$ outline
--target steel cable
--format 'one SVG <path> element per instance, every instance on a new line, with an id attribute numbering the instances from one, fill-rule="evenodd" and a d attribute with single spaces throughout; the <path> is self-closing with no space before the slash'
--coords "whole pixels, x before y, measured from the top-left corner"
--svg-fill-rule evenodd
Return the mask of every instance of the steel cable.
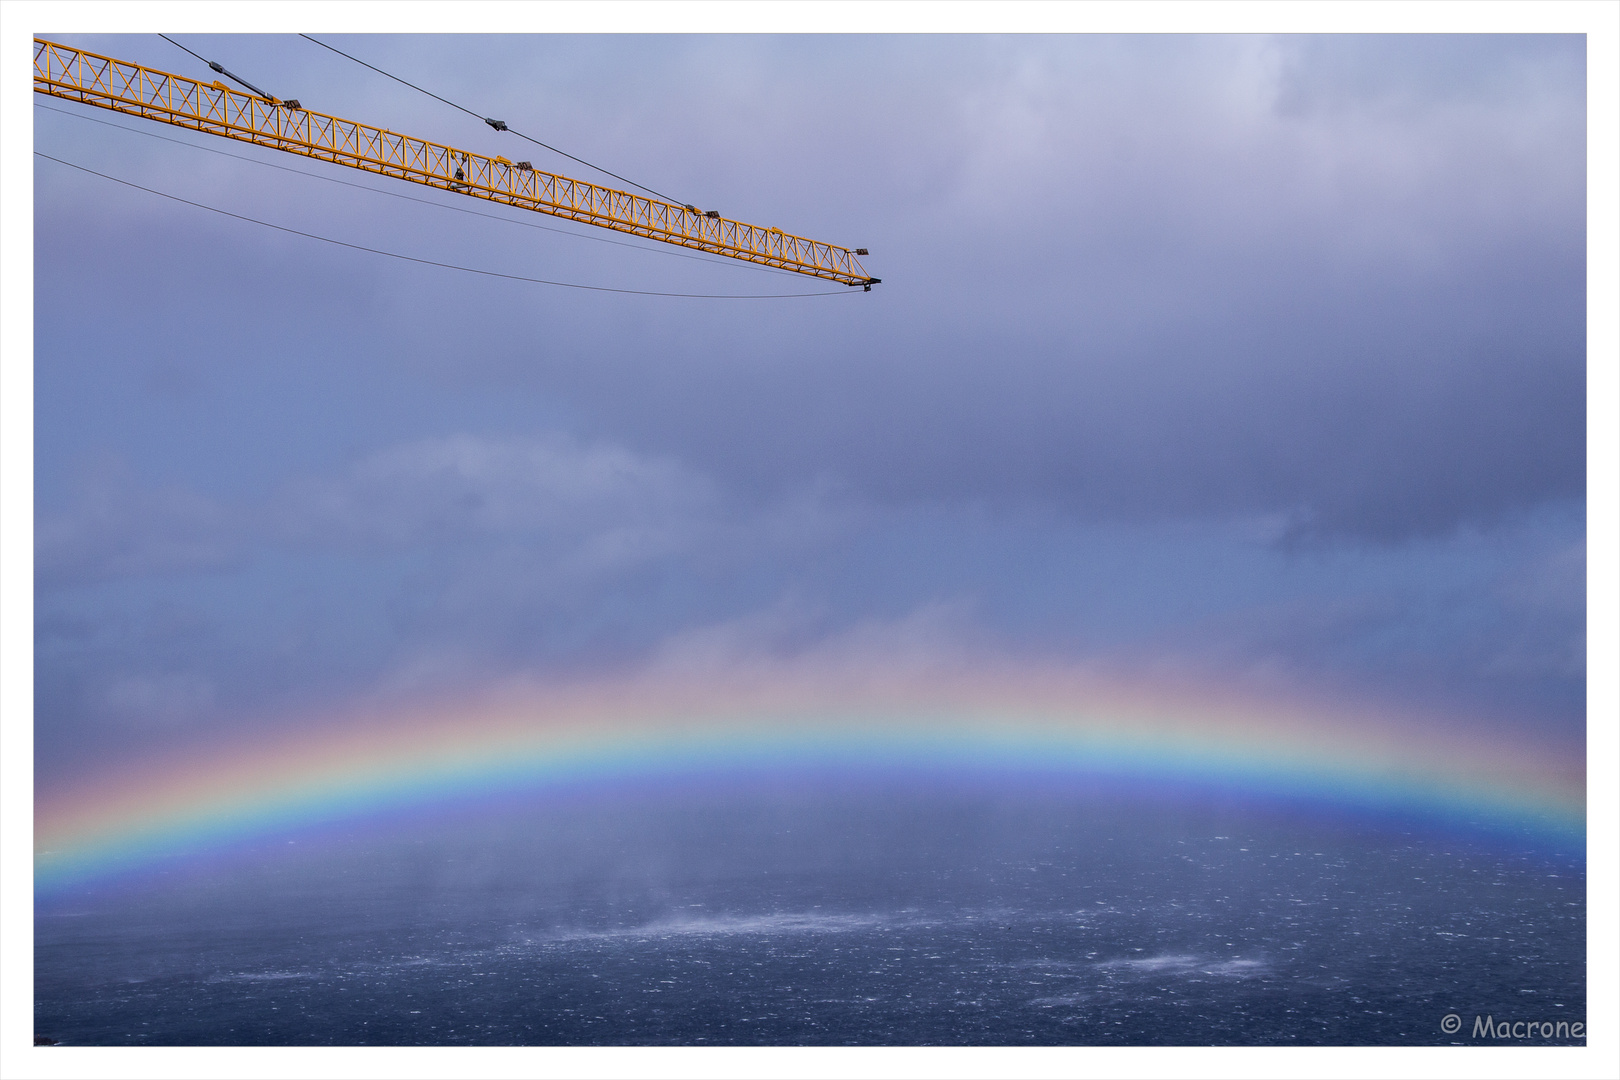
<path id="1" fill-rule="evenodd" d="M 507 126 L 504 121 L 498 121 L 480 114 L 338 49 L 307 34 L 299 34 L 299 36 L 382 75 L 431 97 L 487 124 L 498 131 L 507 131 L 523 139 L 670 203 L 683 206 L 688 205 L 679 200 L 590 162 L 561 150 Z"/>
<path id="2" fill-rule="evenodd" d="M 153 189 L 76 164 L 35 150 L 36 156 L 109 181 L 180 203 L 275 230 L 338 246 L 413 263 L 455 270 L 478 275 L 579 290 L 632 295 L 679 298 L 752 300 L 781 299 L 854 294 L 845 290 L 786 294 L 694 294 L 617 288 L 556 281 L 481 269 L 396 253 L 336 239 L 264 221 Z"/>
<path id="3" fill-rule="evenodd" d="M 741 261 L 702 255 L 660 247 L 649 247 L 607 237 L 588 234 L 484 212 L 369 186 L 228 152 L 220 149 L 162 135 L 156 132 L 134 128 L 36 102 L 36 107 L 62 115 L 279 171 L 307 177 L 371 193 L 509 224 L 657 255 L 687 259 L 711 265 L 800 278 L 798 273 Z"/>

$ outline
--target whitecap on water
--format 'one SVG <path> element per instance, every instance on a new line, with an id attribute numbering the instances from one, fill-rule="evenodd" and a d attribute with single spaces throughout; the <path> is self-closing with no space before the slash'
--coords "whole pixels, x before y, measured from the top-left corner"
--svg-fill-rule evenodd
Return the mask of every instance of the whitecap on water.
<path id="1" fill-rule="evenodd" d="M 1241 977 L 1259 974 L 1268 966 L 1261 960 L 1238 958 L 1217 960 L 1182 954 L 1164 954 L 1156 956 L 1137 958 L 1123 958 L 1099 962 L 1094 966 L 1107 970 L 1125 969 L 1143 973 L 1202 974 Z"/>

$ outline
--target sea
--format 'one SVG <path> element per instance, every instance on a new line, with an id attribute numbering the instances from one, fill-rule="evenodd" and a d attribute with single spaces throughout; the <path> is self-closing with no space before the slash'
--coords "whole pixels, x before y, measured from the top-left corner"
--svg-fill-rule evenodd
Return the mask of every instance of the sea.
<path id="1" fill-rule="evenodd" d="M 1584 1044 L 1586 878 L 1583 855 L 1529 835 L 1223 797 L 1033 784 L 823 776 L 530 794 L 303 829 L 37 897 L 35 947 L 35 1039 L 101 1046 L 584 1045 L 1305 1045 Z"/>

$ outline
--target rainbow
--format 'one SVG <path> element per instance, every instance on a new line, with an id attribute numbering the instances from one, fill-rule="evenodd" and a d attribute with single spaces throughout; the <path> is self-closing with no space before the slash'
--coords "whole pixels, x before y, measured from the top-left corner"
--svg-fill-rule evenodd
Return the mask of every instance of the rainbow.
<path id="1" fill-rule="evenodd" d="M 308 725 L 274 739 L 200 749 L 35 792 L 35 891 L 50 892 L 183 856 L 321 824 L 501 794 L 659 777 L 811 767 L 1088 776 L 1318 803 L 1535 834 L 1569 851 L 1584 846 L 1585 763 L 1493 736 L 1469 724 L 1211 693 L 1134 687 L 1067 670 L 952 668 L 876 673 L 836 664 L 694 675 L 649 674 L 601 685 L 511 688 L 459 703 L 376 710 Z"/>

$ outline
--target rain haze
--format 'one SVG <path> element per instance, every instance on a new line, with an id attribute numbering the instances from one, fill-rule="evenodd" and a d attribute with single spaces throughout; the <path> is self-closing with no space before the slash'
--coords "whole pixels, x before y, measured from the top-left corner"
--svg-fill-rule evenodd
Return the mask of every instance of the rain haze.
<path id="1" fill-rule="evenodd" d="M 335 42 L 593 160 L 726 215 L 868 249 L 882 288 L 784 301 L 699 301 L 582 293 L 399 263 L 224 218 L 40 159 L 36 165 L 38 747 L 42 777 L 82 765 L 87 746 L 117 754 L 332 698 L 641 662 L 684 637 L 741 623 L 749 648 L 793 651 L 856 629 L 971 638 L 975 647 L 1211 666 L 1225 673 L 1418 693 L 1502 713 L 1579 746 L 1584 723 L 1584 67 L 1580 38 L 573 38 L 456 36 Z M 722 293 L 833 292 L 815 281 L 602 243 L 614 235 L 405 186 L 44 98 L 34 116 L 39 151 L 170 194 L 338 239 L 481 269 L 619 288 Z M 545 153 L 294 36 L 186 39 L 322 111 L 507 156 Z M 166 69 L 200 65 L 152 34 L 73 44 Z M 820 88 L 859 85 L 859 103 Z"/>
<path id="2" fill-rule="evenodd" d="M 1037 693 L 1042 716 L 1213 711 L 1373 755 L 1412 739 L 1414 791 L 1445 744 L 1462 744 L 1544 805 L 1584 797 L 1587 700 L 1587 41 L 1582 35 L 369 35 L 310 31 L 319 40 L 514 130 L 506 132 L 295 34 L 171 33 L 181 46 L 302 107 L 620 188 L 622 181 L 514 136 L 524 133 L 682 203 L 855 249 L 879 283 L 867 293 L 35 93 L 33 98 L 35 804 L 71 808 L 90 785 L 257 757 L 259 746 L 330 748 L 356 730 L 431 746 L 503 744 L 484 716 L 589 699 L 596 723 L 674 725 L 664 701 L 760 702 L 761 729 L 894 709 L 974 732 Z M 103 1030 L 83 1015 L 137 959 L 98 959 L 68 917 L 36 930 L 37 1033 L 123 1046 L 128 1023 L 168 1024 L 151 1042 L 1442 1043 L 1441 1015 L 1518 1007 L 1531 984 L 1553 1019 L 1585 1020 L 1584 827 L 1458 824 L 1485 803 L 1447 802 L 1443 813 L 1199 772 L 1184 791 L 1156 764 L 1061 775 L 1023 758 L 992 774 L 889 750 L 819 750 L 813 768 L 728 750 L 713 759 L 389 801 L 169 848 L 141 866 L 62 884 L 40 910 L 100 913 L 127 934 L 312 894 L 347 873 L 342 909 L 264 918 L 286 941 L 248 958 L 202 930 L 138 977 L 168 986 Z M 214 1029 L 178 1019 L 188 977 L 293 1000 L 316 960 L 287 958 L 303 927 L 369 919 L 325 957 L 379 1003 L 386 956 L 444 963 L 410 888 L 474 916 L 480 970 L 522 952 L 555 1014 L 529 1021 L 366 1028 L 352 1017 L 274 1026 L 265 997 Z M 1252 882 L 1263 864 L 1282 893 L 1339 898 L 1361 883 L 1424 936 L 1493 932 L 1529 946 L 1518 981 L 1479 972 L 1466 955 L 1412 954 L 1401 993 L 1339 1027 L 1281 1014 L 1266 994 L 1295 978 L 1269 897 L 1178 938 L 1163 903 L 1201 904 L 1221 874 Z M 629 990 L 713 969 L 734 939 L 853 956 L 879 939 L 917 952 L 919 966 L 868 981 L 870 1001 L 937 994 L 952 1022 L 855 1010 L 826 965 L 798 1018 L 738 1026 L 788 990 L 723 979 L 653 1009 Z M 1159 1029 L 1131 1010 L 1165 983 L 1249 1004 L 1250 1029 Z M 158 34 L 48 34 L 39 37 L 208 82 L 215 74 Z M 974 1010 L 943 989 L 992 937 L 996 964 L 1048 980 Z M 1208 737 L 1244 762 L 1265 740 L 1223 718 Z M 1306 952 L 1355 940 L 1337 918 L 1297 929 Z M 1341 1004 L 1391 979 L 1360 968 L 1345 972 Z M 424 852 L 463 853 L 477 871 L 445 877 Z M 1445 998 L 1447 964 L 1468 969 L 1468 991 Z M 1482 899 L 1464 889 L 1481 872 L 1505 884 Z"/>

